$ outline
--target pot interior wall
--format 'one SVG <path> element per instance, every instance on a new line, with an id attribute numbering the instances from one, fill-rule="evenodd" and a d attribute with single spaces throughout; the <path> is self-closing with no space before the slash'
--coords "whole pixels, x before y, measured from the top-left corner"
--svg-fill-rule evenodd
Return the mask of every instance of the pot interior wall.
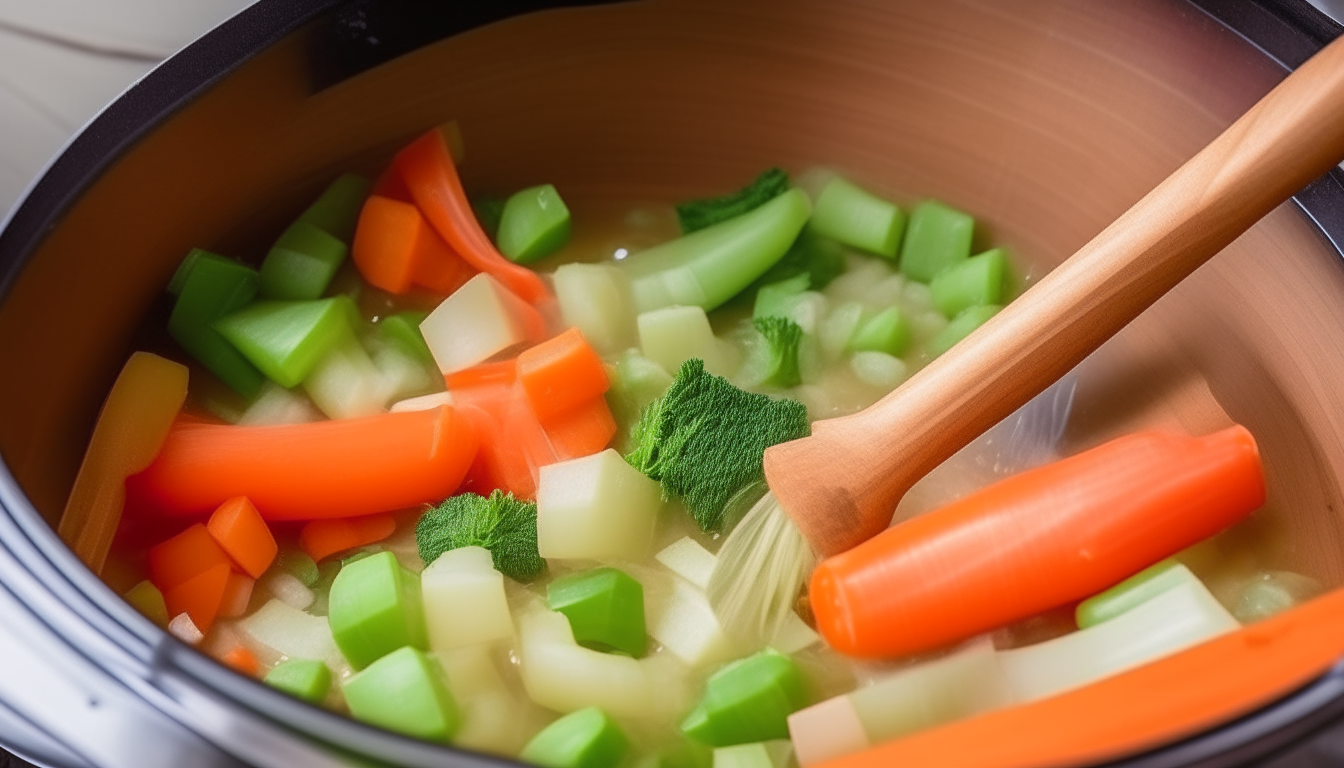
<path id="1" fill-rule="evenodd" d="M 0 307 L 0 341 L 7 375 L 0 377 L 0 454 L 40 513 L 53 522 L 60 513 L 101 400 L 181 256 L 193 245 L 256 261 L 281 228 L 335 171 L 375 172 L 397 145 L 436 122 L 458 118 L 468 140 L 464 174 L 469 188 L 501 192 L 544 181 L 556 183 L 576 209 L 576 242 L 598 257 L 602 238 L 584 230 L 585 214 L 632 201 L 658 203 L 735 187 L 770 164 L 796 171 L 825 162 L 902 203 L 932 195 L 973 213 L 983 224 L 980 240 L 1009 244 L 1037 276 L 1066 257 L 1271 88 L 1283 74 L 1245 43 L 1184 3 L 1164 0 L 1077 3 L 1064 0 L 804 3 L 799 0 L 653 0 L 608 7 L 557 11 L 503 22 L 415 52 L 329 89 L 310 94 L 302 33 L 251 61 L 133 147 L 80 199 L 41 247 Z M 1069 443 L 1081 448 L 1136 424 L 1173 421 L 1203 432 L 1232 417 L 1257 434 L 1268 469 L 1271 498 L 1265 510 L 1217 542 L 1222 554 L 1307 573 L 1331 587 L 1344 583 L 1344 525 L 1338 479 L 1344 467 L 1344 401 L 1331 395 L 1344 367 L 1344 274 L 1338 255 L 1293 207 L 1278 209 L 1126 330 L 1085 372 Z"/>

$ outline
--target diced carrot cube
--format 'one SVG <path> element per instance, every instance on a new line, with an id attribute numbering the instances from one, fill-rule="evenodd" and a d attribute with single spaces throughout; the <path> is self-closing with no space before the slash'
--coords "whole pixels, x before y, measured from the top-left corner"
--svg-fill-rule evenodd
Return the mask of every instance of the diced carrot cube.
<path id="1" fill-rule="evenodd" d="M 395 531 L 396 523 L 391 514 L 376 514 L 359 517 L 316 520 L 305 524 L 299 535 L 299 547 L 315 561 L 320 561 L 336 553 L 378 542 L 390 536 Z"/>
<path id="2" fill-rule="evenodd" d="M 279 548 L 269 528 L 253 504 L 245 497 L 239 496 L 225 502 L 216 509 L 207 523 L 207 529 L 221 547 L 243 571 L 254 579 L 260 577 L 275 559 Z"/>
<path id="3" fill-rule="evenodd" d="M 224 566 L 226 570 L 232 567 L 232 561 L 211 535 L 204 524 L 196 523 L 181 533 L 151 548 L 149 552 L 149 564 L 151 580 L 166 596 L 169 590 L 219 566 Z M 169 616 L 177 615 L 181 610 L 171 610 L 171 602 Z"/>
<path id="4" fill-rule="evenodd" d="M 607 447 L 616 433 L 617 425 L 604 397 L 598 396 L 568 412 L 544 422 L 543 426 L 558 459 L 562 461 L 598 453 Z"/>
<path id="5" fill-rule="evenodd" d="M 177 615 L 185 612 L 202 633 L 208 632 L 218 614 L 226 592 L 232 568 L 226 561 L 213 566 L 184 581 L 164 591 L 164 598 L 170 615 Z"/>
<path id="6" fill-rule="evenodd" d="M 229 575 L 224 594 L 217 616 L 224 618 L 235 618 L 243 615 L 247 610 L 255 584 L 255 579 L 233 570 Z"/>
<path id="7" fill-rule="evenodd" d="M 221 657 L 219 661 L 245 675 L 256 677 L 260 669 L 260 664 L 254 653 L 242 646 L 236 646 Z"/>
<path id="8" fill-rule="evenodd" d="M 367 200 L 361 212 L 351 250 L 353 262 L 366 280 L 375 286 L 396 294 L 406 293 L 414 284 L 440 294 L 451 294 L 475 273 L 429 225 L 414 204 L 375 195 Z"/>
<path id="9" fill-rule="evenodd" d="M 589 344 L 578 329 L 573 328 L 522 352 L 517 360 L 517 375 L 538 418 L 544 422 L 554 417 L 565 414 L 605 393 L 609 387 L 608 375 L 600 357 Z"/>

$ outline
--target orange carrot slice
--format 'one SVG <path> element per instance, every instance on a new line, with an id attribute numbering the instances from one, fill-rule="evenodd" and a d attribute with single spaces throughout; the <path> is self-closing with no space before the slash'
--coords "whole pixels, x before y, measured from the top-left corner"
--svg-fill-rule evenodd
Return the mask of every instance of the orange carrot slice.
<path id="1" fill-rule="evenodd" d="M 247 610 L 255 584 L 255 579 L 233 570 L 229 575 L 218 612 L 218 616 L 224 618 L 234 618 L 242 616 Z"/>
<path id="2" fill-rule="evenodd" d="M 146 352 L 135 352 L 127 361 L 104 403 L 58 527 L 58 534 L 90 569 L 100 573 L 119 524 L 125 503 L 125 479 L 142 470 L 153 461 L 186 397 L 188 372 L 185 366 Z"/>
<path id="3" fill-rule="evenodd" d="M 395 294 L 404 294 L 416 285 L 443 295 L 453 292 L 475 273 L 439 236 L 425 221 L 419 210 L 413 204 L 373 195 L 364 203 L 351 249 L 353 261 L 363 277 L 373 285 Z"/>
<path id="4" fill-rule="evenodd" d="M 155 462 L 146 470 L 128 481 L 129 490 L 148 511 L 169 515 L 202 515 L 235 496 L 247 496 L 265 520 L 300 520 L 361 516 L 441 501 L 459 486 L 477 451 L 477 436 L 470 423 L 450 405 L 428 410 L 382 414 L 368 417 L 289 425 L 244 426 L 188 424 L 174 426 Z"/>
<path id="5" fill-rule="evenodd" d="M 182 532 L 155 546 L 150 548 L 148 557 L 151 580 L 166 596 L 168 590 L 194 578 L 202 573 L 221 565 L 233 568 L 229 557 L 210 534 L 203 524 L 197 523 Z M 182 611 L 170 610 L 169 616 L 176 615 Z"/>
<path id="6" fill-rule="evenodd" d="M 221 662 L 242 674 L 255 677 L 259 673 L 260 664 L 254 653 L 242 646 L 236 646 L 219 658 Z"/>
<path id="7" fill-rule="evenodd" d="M 590 455 L 599 452 L 607 447 L 616 433 L 617 425 L 604 397 L 600 395 L 568 412 L 552 418 L 542 423 L 558 460 L 566 460 Z"/>
<path id="8" fill-rule="evenodd" d="M 314 520 L 304 525 L 299 534 L 299 547 L 315 561 L 320 561 L 334 554 L 381 541 L 392 535 L 396 527 L 395 518 L 390 514 L 379 514 L 370 516 L 325 520 Z"/>
<path id="9" fill-rule="evenodd" d="M 823 561 L 811 577 L 810 598 L 819 629 L 833 647 L 846 654 L 867 657 L 895 656 L 931 649 L 1094 594 L 1178 551 L 1227 528 L 1264 504 L 1265 488 L 1258 450 L 1250 433 L 1239 425 L 1201 438 L 1147 431 L 1123 437 L 1074 456 L 1006 479 L 933 512 L 899 524 L 854 549 Z"/>
<path id="10" fill-rule="evenodd" d="M 202 634 L 208 632 L 218 614 L 228 587 L 231 568 L 228 564 L 218 564 L 164 591 L 164 599 L 170 615 L 176 616 L 185 611 Z"/>
<path id="11" fill-rule="evenodd" d="M 517 360 L 484 364 L 448 375 L 446 381 L 454 403 L 471 420 L 481 439 L 481 450 L 463 488 L 484 495 L 495 489 L 513 493 L 517 498 L 534 498 L 540 467 L 558 461 L 557 456 L 522 387 L 517 380 Z"/>
<path id="12" fill-rule="evenodd" d="M 517 358 L 517 376 L 525 391 L 539 420 L 546 422 L 552 418 L 569 412 L 598 398 L 609 389 L 609 378 L 601 359 L 577 328 L 572 328 L 552 338 L 523 351 Z"/>
<path id="13" fill-rule="evenodd" d="M 236 497 L 221 504 L 211 516 L 207 524 L 207 529 L 221 547 L 241 569 L 254 579 L 259 578 L 276 558 L 278 547 L 269 528 L 256 509 L 246 497 Z"/>
<path id="14" fill-rule="evenodd" d="M 463 188 L 447 143 L 440 130 L 436 129 L 428 132 L 400 151 L 394 159 L 394 164 L 415 202 L 428 220 L 448 244 L 476 269 L 489 274 L 515 294 L 534 305 L 548 300 L 551 294 L 535 272 L 511 262 L 501 255 L 480 227 Z"/>

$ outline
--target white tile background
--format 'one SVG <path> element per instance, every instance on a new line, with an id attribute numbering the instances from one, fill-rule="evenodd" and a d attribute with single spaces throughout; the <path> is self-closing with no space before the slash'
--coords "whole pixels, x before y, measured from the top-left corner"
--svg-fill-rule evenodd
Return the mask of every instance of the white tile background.
<path id="1" fill-rule="evenodd" d="M 47 162 L 94 113 L 161 60 L 254 0 L 0 0 L 0 221 Z M 1340 19 L 1344 19 L 1344 0 L 1311 0 L 1316 6 Z"/>

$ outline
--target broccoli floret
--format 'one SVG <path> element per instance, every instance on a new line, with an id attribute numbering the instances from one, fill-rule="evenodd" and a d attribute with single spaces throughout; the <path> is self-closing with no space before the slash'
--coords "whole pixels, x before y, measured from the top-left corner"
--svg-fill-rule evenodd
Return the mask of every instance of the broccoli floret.
<path id="1" fill-rule="evenodd" d="M 786 172 L 778 168 L 770 168 L 762 173 L 752 184 L 728 196 L 687 201 L 677 205 L 676 210 L 683 234 L 687 234 L 751 211 L 789 189 L 789 178 Z"/>
<path id="2" fill-rule="evenodd" d="M 634 448 L 626 459 L 640 471 L 661 483 L 664 495 L 682 499 L 703 531 L 712 532 L 722 529 L 726 509 L 735 497 L 763 481 L 762 455 L 769 446 L 808 435 L 810 431 L 806 408 L 796 401 L 775 399 L 736 388 L 725 379 L 705 372 L 703 360 L 693 359 L 684 362 L 669 390 L 645 409 L 633 433 Z"/>
<path id="3" fill-rule="evenodd" d="M 531 581 L 545 570 L 546 564 L 539 554 L 537 540 L 537 504 L 516 499 L 513 495 L 494 490 L 488 498 L 472 493 L 465 493 L 449 498 L 423 515 L 417 524 L 415 532 L 418 552 L 427 565 L 449 550 L 469 546 L 481 546 L 492 552 L 494 567 L 508 577 L 521 582 Z"/>
<path id="4" fill-rule="evenodd" d="M 803 329 L 793 320 L 778 316 L 768 316 L 754 319 L 752 324 L 762 338 L 755 353 L 760 358 L 753 367 L 757 370 L 755 385 L 785 388 L 796 386 L 802 382 L 799 367 L 799 349 L 803 336 Z"/>

